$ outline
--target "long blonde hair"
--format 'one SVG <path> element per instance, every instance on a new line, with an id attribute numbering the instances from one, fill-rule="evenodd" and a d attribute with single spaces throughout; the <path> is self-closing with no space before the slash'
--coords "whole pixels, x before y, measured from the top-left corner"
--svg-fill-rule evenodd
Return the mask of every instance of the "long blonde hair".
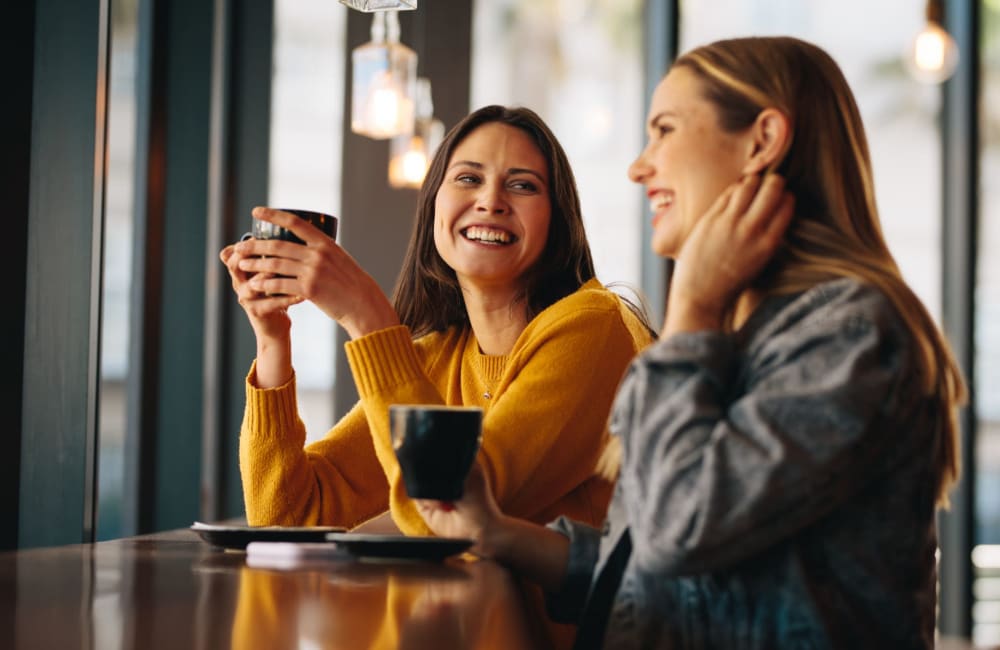
<path id="1" fill-rule="evenodd" d="M 965 383 L 945 339 L 921 302 L 905 283 L 883 237 L 877 211 L 870 158 L 864 128 L 854 97 L 839 67 L 826 52 L 812 44 L 791 37 L 754 37 L 718 41 L 692 50 L 678 58 L 673 65 L 685 67 L 699 77 L 704 97 L 716 107 L 720 128 L 731 133 L 746 130 L 765 107 L 780 109 L 792 125 L 793 140 L 776 169 L 796 199 L 796 212 L 781 248 L 764 272 L 755 280 L 753 288 L 764 295 L 793 294 L 830 279 L 849 277 L 874 286 L 888 297 L 911 333 L 922 397 L 938 401 L 939 435 L 936 450 L 938 504 L 944 506 L 960 471 L 960 437 L 956 410 L 966 399 Z M 614 437 L 598 467 L 605 476 L 616 476 L 621 454 Z"/>

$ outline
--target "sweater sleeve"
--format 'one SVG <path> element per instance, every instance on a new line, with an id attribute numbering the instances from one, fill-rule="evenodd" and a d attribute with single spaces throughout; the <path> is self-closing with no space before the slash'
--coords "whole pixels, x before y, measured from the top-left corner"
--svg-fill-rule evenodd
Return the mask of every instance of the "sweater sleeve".
<path id="1" fill-rule="evenodd" d="M 529 324 L 508 360 L 508 370 L 484 412 L 482 447 L 478 459 L 502 511 L 539 522 L 549 519 L 553 505 L 593 477 L 595 464 L 606 438 L 607 418 L 614 392 L 627 364 L 644 341 L 636 341 L 624 321 L 617 298 L 596 300 L 582 297 L 560 301 Z M 406 495 L 391 443 L 387 406 L 393 403 L 444 404 L 440 393 L 424 371 L 405 327 L 379 331 L 346 344 L 348 358 L 369 420 L 375 451 L 390 485 L 390 502 L 394 520 L 405 534 L 432 534 Z M 594 504 L 589 519 L 599 522 L 607 503 Z"/>
<path id="2" fill-rule="evenodd" d="M 566 512 L 554 511 L 550 505 L 582 487 L 602 480 L 595 477 L 595 466 L 607 440 L 608 416 L 616 389 L 629 363 L 646 340 L 635 340 L 624 323 L 617 297 L 611 302 L 588 303 L 581 301 L 529 326 L 525 344 L 512 361 L 517 369 L 500 389 L 486 416 L 480 462 L 499 505 L 508 514 L 542 523 Z M 604 483 L 603 497 L 586 516 L 574 515 L 586 523 L 597 525 L 604 518 L 611 487 Z"/>
<path id="3" fill-rule="evenodd" d="M 391 442 L 388 406 L 395 403 L 428 404 L 445 404 L 442 396 L 425 373 L 407 327 L 397 326 L 375 332 L 349 342 L 344 346 L 371 432 L 370 438 L 376 456 L 389 485 L 389 504 L 393 519 L 403 533 L 411 535 L 431 535 L 432 533 L 405 492 L 398 463 Z"/>
<path id="4" fill-rule="evenodd" d="M 246 407 L 240 437 L 240 465 L 247 518 L 249 525 L 336 525 L 352 527 L 388 508 L 388 493 L 385 477 L 375 456 L 364 412 L 358 404 L 329 431 L 324 439 L 304 448 L 305 428 L 298 415 L 294 377 L 285 385 L 270 389 L 259 389 L 254 386 L 255 363 L 246 380 Z"/>
<path id="5" fill-rule="evenodd" d="M 672 574 L 718 570 L 771 546 L 819 518 L 844 501 L 870 478 L 876 456 L 892 443 L 890 420 L 901 385 L 913 373 L 908 364 L 908 348 L 894 312 L 882 296 L 872 291 L 855 299 L 838 301 L 812 311 L 785 331 L 773 332 L 737 374 L 737 347 L 733 337 L 714 332 L 681 333 L 651 347 L 633 363 L 615 405 L 613 431 L 622 436 L 624 452 L 621 480 L 637 565 L 650 572 Z"/>

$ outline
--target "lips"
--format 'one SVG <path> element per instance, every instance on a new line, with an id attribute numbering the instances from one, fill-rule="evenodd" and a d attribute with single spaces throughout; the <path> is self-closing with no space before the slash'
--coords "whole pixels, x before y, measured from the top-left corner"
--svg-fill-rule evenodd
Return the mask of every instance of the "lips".
<path id="1" fill-rule="evenodd" d="M 465 239 L 479 243 L 494 245 L 508 245 L 517 241 L 517 237 L 512 233 L 504 229 L 492 226 L 479 225 L 475 225 L 462 229 L 460 232 Z"/>

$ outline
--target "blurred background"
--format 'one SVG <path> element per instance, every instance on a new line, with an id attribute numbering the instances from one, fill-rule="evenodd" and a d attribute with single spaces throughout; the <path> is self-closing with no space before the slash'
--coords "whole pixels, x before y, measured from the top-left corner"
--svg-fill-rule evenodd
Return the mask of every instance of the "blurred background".
<path id="1" fill-rule="evenodd" d="M 367 38 L 368 18 L 332 0 L 272 0 L 245 11 L 221 1 L 203 8 L 204 27 L 180 28 L 170 10 L 129 0 L 99 3 L 109 11 L 106 146 L 99 270 L 98 382 L 92 396 L 90 468 L 82 472 L 94 485 L 91 534 L 98 540 L 189 523 L 199 516 L 238 516 L 241 505 L 233 454 L 243 378 L 253 357 L 244 322 L 224 301 L 229 289 L 209 249 L 250 228 L 250 213 L 229 197 L 214 151 L 225 151 L 231 166 L 256 165 L 256 175 L 237 176 L 236 193 L 266 204 L 328 211 L 341 217 L 341 242 L 352 251 L 379 237 L 405 242 L 412 222 L 414 191 L 385 184 L 385 147 L 361 150 L 347 128 L 351 48 Z M 581 191 L 585 221 L 601 281 L 632 288 L 647 298 L 657 316 L 662 308 L 663 273 L 646 248 L 648 221 L 643 193 L 626 179 L 626 168 L 643 145 L 643 120 L 650 93 L 673 52 L 722 37 L 782 33 L 813 41 L 834 55 L 853 87 L 867 127 L 883 229 L 904 275 L 930 310 L 947 328 L 943 305 L 953 298 L 949 275 L 965 261 L 945 259 L 950 229 L 957 219 L 972 235 L 973 264 L 964 293 L 968 323 L 956 345 L 968 351 L 975 398 L 967 422 L 967 515 L 957 524 L 968 569 L 972 638 L 980 644 L 1000 644 L 1000 256 L 988 252 L 1000 244 L 1000 0 L 974 0 L 946 7 L 945 19 L 971 17 L 973 52 L 959 50 L 966 82 L 922 83 L 908 73 L 903 53 L 925 21 L 925 3 L 919 0 L 840 0 L 725 0 L 665 2 L 634 0 L 472 0 L 466 4 L 421 0 L 417 12 L 401 12 L 402 42 L 414 49 L 432 86 L 433 103 L 455 116 L 489 103 L 529 106 L 546 119 L 567 150 Z M 203 307 L 176 316 L 193 334 L 163 318 L 156 340 L 208 333 L 204 352 L 196 349 L 192 375 L 164 373 L 150 381 L 148 313 L 149 280 L 147 243 L 157 236 L 145 222 L 156 177 L 148 163 L 158 145 L 148 135 L 160 119 L 169 134 L 192 126 L 170 122 L 183 108 L 157 116 L 157 104 L 198 71 L 230 69 L 222 84 L 208 75 L 201 95 L 207 109 L 194 128 L 213 138 L 201 160 L 209 181 L 208 205 L 188 223 L 209 223 L 185 282 L 200 285 Z M 321 438 L 349 403 L 349 392 L 338 392 L 340 337 L 332 323 L 308 304 L 293 308 L 294 354 L 302 416 L 311 440 Z M 958 163 L 973 174 L 971 214 L 954 213 L 947 153 L 957 137 L 967 157 Z M 170 450 L 170 427 L 150 444 L 138 434 L 167 411 L 192 412 L 183 448 Z M 158 41 L 177 45 L 185 28 L 207 45 L 193 67 L 160 54 Z M 947 92 L 966 92 L 976 111 L 957 136 L 946 113 Z M 363 224 L 374 216 L 357 207 L 357 193 L 383 186 L 386 199 L 377 232 Z M 460 49 L 469 74 L 457 81 L 435 76 L 432 63 L 448 57 L 451 45 Z M 199 395 L 193 400 L 149 393 L 187 384 Z M 201 487 L 192 497 L 165 486 L 187 481 Z M 184 502 L 169 518 L 142 514 Z M 165 296 L 171 292 L 169 260 L 159 282 Z M 159 403 L 159 416 L 143 415 L 138 404 Z M 173 70 L 159 87 L 155 72 L 157 64 Z M 27 540 L 23 496 L 21 545 L 47 542 Z M 237 124 L 223 137 L 212 135 L 228 119 Z M 388 255 L 385 288 L 391 290 L 393 255 Z M 156 457 L 175 456 L 176 465 L 159 465 Z M 255 97 L 240 94 L 255 84 L 263 84 Z M 21 454 L 43 453 L 22 441 Z M 440 25 L 454 14 L 461 17 L 458 26 Z M 167 141 L 165 147 L 189 147 L 190 141 Z M 25 393 L 25 411 L 36 407 Z M 214 217 L 225 226 L 212 232 Z"/>

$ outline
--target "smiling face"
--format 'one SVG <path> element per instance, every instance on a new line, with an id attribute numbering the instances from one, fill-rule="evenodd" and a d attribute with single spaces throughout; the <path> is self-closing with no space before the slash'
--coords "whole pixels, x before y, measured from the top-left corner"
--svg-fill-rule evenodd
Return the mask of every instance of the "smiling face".
<path id="1" fill-rule="evenodd" d="M 475 288 L 515 293 L 522 288 L 523 278 L 537 261 L 546 245 L 551 215 L 547 161 L 528 134 L 517 128 L 491 121 L 473 130 L 453 149 L 443 180 L 435 197 L 434 242 L 441 257 L 455 272 L 462 289 Z"/>
<path id="2" fill-rule="evenodd" d="M 724 189 L 739 179 L 746 171 L 747 162 L 753 150 L 751 132 L 730 133 L 720 129 L 716 107 L 702 96 L 701 82 L 693 72 L 682 66 L 673 69 L 657 87 L 652 98 L 647 126 L 648 144 L 629 169 L 630 179 L 645 186 L 653 217 L 652 250 L 663 257 L 675 257 L 700 217 L 704 214 Z"/>

